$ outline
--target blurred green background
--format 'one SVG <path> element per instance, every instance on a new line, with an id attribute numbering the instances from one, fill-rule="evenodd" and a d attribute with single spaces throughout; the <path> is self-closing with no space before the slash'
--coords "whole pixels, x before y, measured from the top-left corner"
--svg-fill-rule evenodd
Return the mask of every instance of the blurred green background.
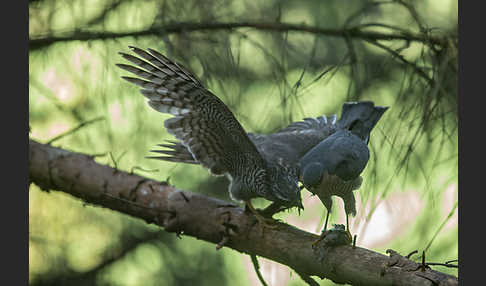
<path id="1" fill-rule="evenodd" d="M 457 0 L 405 1 L 233 1 L 221 0 L 199 1 L 168 1 L 95 0 L 85 1 L 42 0 L 29 2 L 29 110 L 30 138 L 44 143 L 86 122 L 78 131 L 53 142 L 54 146 L 97 156 L 96 161 L 158 180 L 170 180 L 176 187 L 229 200 L 226 178 L 211 177 L 202 167 L 150 160 L 145 158 L 156 144 L 172 138 L 163 127 L 163 121 L 170 116 L 152 111 L 134 86 L 120 79 L 126 73 L 116 67 L 114 63 L 126 63 L 116 52 L 129 52 L 128 45 L 158 50 L 193 70 L 206 86 L 226 103 L 248 132 L 270 133 L 302 118 L 339 113 L 343 101 L 372 100 L 378 105 L 391 106 L 372 133 L 370 144 L 371 158 L 363 174 L 364 183 L 358 192 L 358 215 L 351 220 L 351 231 L 358 234 L 357 244 L 383 253 L 389 247 L 405 255 L 415 250 L 426 251 L 427 262 L 443 262 L 458 258 L 457 196 L 457 52 L 447 39 L 457 37 Z M 227 248 L 216 251 L 214 245 L 185 236 L 179 238 L 145 222 L 103 208 L 85 204 L 80 200 L 60 192 L 45 192 L 31 184 L 29 191 L 29 281 L 31 285 L 259 285 L 249 257 Z M 371 41 L 291 31 L 269 32 L 250 28 L 165 33 L 163 27 L 183 22 L 273 22 L 277 21 L 333 29 L 356 28 L 383 33 L 400 33 L 402 28 L 418 34 L 445 38 L 442 46 L 403 41 Z M 302 229 L 316 233 L 320 230 L 325 209 L 318 199 L 303 191 L 305 210 L 299 217 L 296 211 L 281 213 L 278 217 Z M 260 258 L 261 272 L 269 285 L 306 285 L 291 268 Z M 341 199 L 336 199 L 331 219 L 334 224 L 345 222 Z M 457 275 L 457 269 L 437 266 L 433 269 Z M 322 285 L 335 285 L 329 280 L 317 280 Z M 256 200 L 256 207 L 264 207 L 268 202 Z"/>

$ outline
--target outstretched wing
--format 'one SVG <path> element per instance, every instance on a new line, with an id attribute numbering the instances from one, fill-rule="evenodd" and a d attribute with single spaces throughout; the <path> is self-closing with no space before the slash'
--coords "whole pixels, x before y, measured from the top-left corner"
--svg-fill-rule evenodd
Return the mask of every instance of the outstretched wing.
<path id="1" fill-rule="evenodd" d="M 306 118 L 302 121 L 294 122 L 288 126 L 280 130 L 275 133 L 266 135 L 249 133 L 249 137 L 266 160 L 272 162 L 276 162 L 280 161 L 285 162 L 290 166 L 296 167 L 301 157 L 303 156 L 316 145 L 336 131 L 336 115 L 328 116 L 324 115 L 316 118 Z"/>
<path id="2" fill-rule="evenodd" d="M 302 121 L 294 122 L 288 126 L 272 134 L 264 134 L 248 133 L 249 138 L 266 161 L 282 164 L 283 163 L 291 167 L 296 167 L 301 157 L 305 155 L 311 149 L 336 131 L 336 115 L 330 116 L 322 116 L 315 118 L 306 118 Z M 168 156 L 158 158 L 168 161 L 197 164 L 198 163 L 192 156 L 188 150 L 179 142 L 172 141 L 170 144 L 160 144 L 159 146 L 167 148 L 164 150 L 157 151 Z"/>
<path id="3" fill-rule="evenodd" d="M 242 127 L 225 104 L 202 85 L 200 81 L 185 68 L 152 49 L 148 49 L 148 52 L 135 47 L 130 47 L 139 57 L 120 52 L 123 57 L 138 67 L 118 63 L 117 66 L 136 75 L 141 78 L 127 77 L 122 78 L 141 87 L 141 93 L 149 100 L 148 104 L 157 111 L 174 115 L 163 123 L 169 133 L 175 136 L 190 153 L 195 160 L 211 171 L 213 175 L 231 174 L 238 172 L 237 168 L 264 168 L 264 161 Z M 184 160 L 190 161 L 187 155 Z M 165 156 L 158 159 L 167 159 Z"/>
<path id="4" fill-rule="evenodd" d="M 166 156 L 154 156 L 148 158 L 150 158 L 168 161 L 173 162 L 179 162 L 191 164 L 199 164 L 188 149 L 179 141 L 169 141 L 168 139 L 166 144 L 158 144 L 159 148 L 160 147 L 166 148 L 161 150 L 152 150 L 152 152 L 160 153 Z"/>

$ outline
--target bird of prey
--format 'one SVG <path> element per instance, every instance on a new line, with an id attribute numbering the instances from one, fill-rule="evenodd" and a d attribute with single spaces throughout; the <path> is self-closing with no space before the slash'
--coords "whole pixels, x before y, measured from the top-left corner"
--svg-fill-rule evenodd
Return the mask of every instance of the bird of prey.
<path id="1" fill-rule="evenodd" d="M 299 173 L 299 160 L 309 151 L 320 142 L 336 132 L 337 128 L 336 121 L 336 115 L 330 116 L 323 116 L 315 118 L 306 118 L 301 122 L 295 122 L 284 128 L 272 134 L 262 134 L 248 133 L 248 137 L 254 144 L 259 152 L 266 161 L 276 165 L 284 165 L 295 172 L 297 177 Z M 198 160 L 196 160 L 186 146 L 180 142 L 176 141 L 170 141 L 165 144 L 158 145 L 167 149 L 156 152 L 166 155 L 155 157 L 159 159 L 174 162 L 180 162 L 192 164 L 199 164 Z M 287 207 L 275 202 L 261 212 L 263 216 L 269 217 Z"/>
<path id="2" fill-rule="evenodd" d="M 332 206 L 332 195 L 341 197 L 344 202 L 346 217 L 346 230 L 350 237 L 348 216 L 356 214 L 355 200 L 353 191 L 360 188 L 362 181 L 361 173 L 366 166 L 369 159 L 369 153 L 368 144 L 371 131 L 388 107 L 375 106 L 372 102 L 344 103 L 342 110 L 341 118 L 336 125 L 337 131 L 315 146 L 300 159 L 300 172 L 299 177 L 303 184 L 309 191 L 318 196 L 321 201 L 327 209 L 327 213 L 322 233 L 325 233 L 329 216 Z"/>
<path id="3" fill-rule="evenodd" d="M 226 175 L 230 180 L 229 192 L 232 199 L 239 201 L 244 201 L 247 207 L 256 217 L 262 225 L 268 225 L 268 221 L 258 214 L 250 202 L 251 198 L 261 197 L 287 208 L 295 207 L 303 208 L 298 183 L 297 170 L 288 165 L 282 160 L 267 160 L 258 150 L 228 107 L 217 97 L 202 85 L 196 77 L 180 64 L 172 61 L 152 48 L 145 51 L 136 47 L 129 47 L 138 57 L 120 51 L 121 56 L 135 65 L 117 64 L 117 66 L 137 76 L 137 78 L 124 76 L 122 78 L 140 87 L 140 91 L 148 100 L 148 105 L 157 111 L 175 116 L 165 120 L 164 125 L 168 132 L 180 141 L 175 141 L 179 149 L 184 149 L 184 157 L 176 158 L 171 161 L 184 162 L 190 161 L 200 164 L 209 170 L 212 175 Z M 166 159 L 162 156 L 151 158 Z M 157 150 L 154 152 L 165 153 Z"/>
<path id="4" fill-rule="evenodd" d="M 346 213 L 355 214 L 355 204 L 352 192 L 360 187 L 362 179 L 359 175 L 367 164 L 369 156 L 367 145 L 371 131 L 388 107 L 375 106 L 371 101 L 343 103 L 341 118 L 338 122 L 336 115 L 326 116 L 325 115 L 315 118 L 306 118 L 302 121 L 295 122 L 284 128 L 272 134 L 260 134 L 248 133 L 249 137 L 265 160 L 271 162 L 284 162 L 290 167 L 299 171 L 299 178 L 307 189 L 319 197 L 328 210 L 331 210 L 330 196 L 337 192 L 337 196 L 346 197 Z M 186 147 L 180 143 L 172 141 L 167 144 L 161 144 L 166 150 L 158 151 L 166 155 L 158 158 L 169 161 L 198 164 Z M 279 210 L 278 205 L 273 203 L 265 213 L 271 215 Z M 326 167 L 327 171 L 326 179 L 322 180 Z"/>

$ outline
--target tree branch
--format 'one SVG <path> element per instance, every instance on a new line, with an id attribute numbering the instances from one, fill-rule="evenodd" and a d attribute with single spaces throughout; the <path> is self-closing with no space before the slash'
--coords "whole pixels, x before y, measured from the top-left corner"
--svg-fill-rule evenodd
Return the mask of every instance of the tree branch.
<path id="1" fill-rule="evenodd" d="M 52 189 L 68 193 L 86 202 L 109 208 L 144 220 L 148 223 L 154 223 L 162 227 L 167 231 L 192 236 L 213 243 L 219 247 L 223 245 L 243 253 L 260 256 L 289 266 L 302 276 L 316 276 L 330 279 L 337 283 L 345 283 L 356 285 L 458 285 L 458 279 L 453 276 L 429 269 L 422 270 L 410 261 L 393 252 L 391 257 L 359 247 L 354 248 L 350 245 L 321 248 L 318 253 L 310 246 L 317 236 L 281 222 L 276 229 L 266 229 L 263 236 L 254 217 L 235 204 L 187 191 L 182 191 L 164 182 L 159 182 L 96 163 L 92 156 L 72 152 L 29 140 L 29 181 L 46 190 Z M 324 258 L 319 261 L 319 255 Z"/>
<path id="2" fill-rule="evenodd" d="M 181 22 L 160 26 L 154 26 L 149 29 L 138 31 L 120 33 L 104 32 L 98 32 L 78 30 L 67 32 L 59 36 L 48 35 L 42 36 L 34 36 L 29 39 L 29 49 L 32 50 L 42 48 L 57 42 L 74 41 L 78 40 L 82 41 L 115 39 L 129 36 L 133 37 L 146 36 L 160 36 L 166 34 L 201 31 L 218 30 L 231 30 L 245 28 L 249 28 L 266 31 L 285 32 L 302 32 L 337 37 L 345 37 L 359 39 L 365 39 L 373 41 L 382 40 L 388 41 L 395 40 L 403 40 L 412 42 L 431 43 L 431 44 L 444 45 L 444 41 L 440 38 L 402 30 L 389 33 L 366 31 L 362 28 L 354 27 L 339 29 L 335 29 L 323 28 L 298 24 L 293 24 L 277 22 L 232 22 L 228 23 L 214 22 L 207 23 L 185 22 Z"/>

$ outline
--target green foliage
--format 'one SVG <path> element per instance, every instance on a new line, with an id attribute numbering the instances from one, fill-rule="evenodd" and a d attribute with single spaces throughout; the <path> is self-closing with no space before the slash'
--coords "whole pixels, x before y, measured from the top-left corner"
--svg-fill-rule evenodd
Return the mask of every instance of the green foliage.
<path id="1" fill-rule="evenodd" d="M 364 184 L 358 192 L 361 200 L 355 224 L 375 223 L 374 215 L 385 205 L 392 214 L 389 223 L 381 226 L 385 235 L 374 240 L 369 237 L 365 246 L 381 252 L 391 247 L 404 255 L 416 249 L 421 253 L 433 238 L 426 261 L 441 262 L 457 258 L 457 210 L 453 207 L 457 200 L 457 112 L 457 52 L 449 42 L 457 30 L 457 3 L 450 1 L 448 6 L 441 1 L 410 1 L 416 10 L 409 9 L 399 1 L 337 1 L 163 1 L 133 1 L 129 0 L 81 1 L 44 0 L 29 3 L 29 37 L 33 43 L 29 53 L 29 121 L 32 138 L 44 142 L 85 122 L 100 117 L 105 119 L 84 126 L 75 132 L 55 141 L 53 145 L 96 156 L 98 162 L 160 180 L 168 179 L 178 188 L 192 190 L 229 200 L 228 194 L 214 191 L 224 189 L 225 180 L 213 178 L 200 166 L 176 164 L 144 159 L 155 145 L 172 138 L 163 127 L 163 121 L 169 117 L 151 110 L 136 88 L 120 79 L 125 74 L 113 64 L 124 62 L 117 53 L 132 45 L 157 49 L 192 69 L 210 89 L 228 105 L 248 132 L 271 133 L 301 118 L 338 113 L 343 102 L 353 100 L 373 100 L 377 105 L 391 106 L 372 133 L 370 144 L 371 158 L 363 174 Z M 249 285 L 257 283 L 251 265 L 240 253 L 224 248 L 216 253 L 213 245 L 184 236 L 182 241 L 143 222 L 95 206 L 86 206 L 80 201 L 56 192 L 45 193 L 32 185 L 29 192 L 29 280 L 33 286 L 64 280 L 73 285 L 92 282 L 84 285 L 195 285 Z M 335 29 L 372 23 L 382 23 L 372 31 L 387 33 L 399 33 L 392 26 L 431 36 L 444 36 L 444 45 L 438 53 L 422 42 L 381 41 L 353 38 L 347 42 L 343 37 L 294 31 L 273 32 L 248 28 L 228 30 L 205 30 L 164 34 L 163 30 L 138 36 L 129 34 L 179 22 L 275 22 L 278 18 L 281 22 Z M 299 217 L 295 211 L 277 216 L 307 231 L 317 232 L 324 208 L 309 192 L 303 191 L 305 210 Z M 281 280 L 290 285 L 305 285 L 296 274 Z M 343 208 L 334 208 L 331 220 L 343 222 Z M 41 45 L 36 40 L 62 36 L 63 40 Z M 457 275 L 457 269 L 441 267 L 436 269 Z M 103 38 L 103 34 L 122 33 L 127 35 Z M 268 203 L 260 199 L 255 206 L 263 207 Z M 320 281 L 320 285 L 334 285 L 328 281 Z M 404 56 L 402 60 L 389 50 Z M 366 226 L 357 233 L 364 235 Z M 419 11 L 418 18 L 410 11 Z"/>

